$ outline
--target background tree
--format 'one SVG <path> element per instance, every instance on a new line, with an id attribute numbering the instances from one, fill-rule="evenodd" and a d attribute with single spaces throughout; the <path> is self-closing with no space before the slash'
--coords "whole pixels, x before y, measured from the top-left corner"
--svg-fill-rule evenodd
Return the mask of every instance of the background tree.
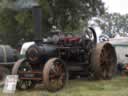
<path id="1" fill-rule="evenodd" d="M 81 28 L 81 22 L 80 22 L 81 20 L 84 21 L 84 24 L 87 25 L 87 22 L 90 18 L 91 20 L 91 17 L 103 14 L 104 12 L 104 5 L 102 1 L 100 0 L 48 0 L 48 2 L 50 10 L 49 12 L 50 12 L 51 25 L 55 25 L 61 29 L 61 30 L 65 31 L 67 29 L 71 29 L 72 31 L 77 29 L 80 28 Z M 39 0 L 41 1 L 43 0 Z"/>
<path id="2" fill-rule="evenodd" d="M 128 21 L 128 14 L 124 15 L 122 15 L 118 13 L 111 14 L 107 13 L 105 14 L 100 17 L 95 18 L 94 20 L 96 25 L 100 27 L 103 33 L 106 34 L 111 38 L 115 36 L 117 34 L 119 34 L 121 36 L 127 36 L 128 30 L 127 32 L 128 28 L 128 25 L 127 27 Z"/>
<path id="3" fill-rule="evenodd" d="M 43 16 L 42 17 L 42 35 L 43 35 L 49 32 L 54 24 L 57 28 L 61 29 L 63 31 L 75 31 L 80 29 L 84 26 L 88 24 L 88 20 L 95 16 L 99 16 L 104 13 L 105 9 L 102 0 L 38 0 L 40 5 L 42 9 Z M 26 40 L 32 40 L 33 36 L 33 27 L 34 27 L 32 14 L 31 10 L 19 11 L 14 11 L 19 9 L 18 8 L 16 4 L 18 4 L 15 2 L 19 0 L 1 0 L 0 6 L 1 4 L 0 13 L 0 34 L 1 40 L 5 43 L 7 43 L 13 45 L 17 44 L 18 41 L 23 38 Z M 21 0 L 20 1 L 28 2 L 31 0 Z M 14 10 L 11 10 L 6 8 L 16 9 Z M 6 39 L 5 37 L 8 35 L 8 36 Z M 22 3 L 20 4 L 22 5 L 24 4 Z M 21 3 L 17 3 L 19 4 Z"/>

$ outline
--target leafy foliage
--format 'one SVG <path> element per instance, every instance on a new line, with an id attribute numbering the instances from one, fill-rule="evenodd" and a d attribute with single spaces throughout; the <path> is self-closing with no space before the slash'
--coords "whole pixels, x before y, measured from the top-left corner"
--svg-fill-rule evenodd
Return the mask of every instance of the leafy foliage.
<path id="1" fill-rule="evenodd" d="M 91 17 L 99 15 L 104 13 L 104 4 L 100 1 L 102 0 L 50 0 L 48 1 L 51 12 L 50 16 L 51 21 L 51 25 L 55 25 L 59 27 L 62 30 L 66 29 L 67 27 L 72 29 L 73 30 L 77 30 L 75 29 L 80 28 L 80 26 L 79 26 L 81 22 L 79 21 L 82 20 L 87 24 L 87 22 Z"/>
<path id="2" fill-rule="evenodd" d="M 95 23 L 102 29 L 103 33 L 108 35 L 109 37 L 113 37 L 117 34 L 119 34 L 121 36 L 127 36 L 127 32 L 128 28 L 127 23 L 128 25 L 128 15 L 126 14 L 127 15 L 122 15 L 118 13 L 111 14 L 107 13 L 103 15 L 102 16 L 95 19 Z"/>
<path id="3" fill-rule="evenodd" d="M 104 5 L 102 1 L 103 0 L 38 0 L 39 2 L 39 4 L 42 9 L 43 16 L 42 17 L 42 35 L 43 35 L 49 32 L 54 24 L 57 28 L 61 29 L 63 31 L 72 31 L 80 29 L 83 25 L 87 25 L 88 24 L 87 22 L 90 18 L 94 16 L 98 16 L 104 13 Z M 17 0 L 1 0 L 0 7 L 1 5 L 0 12 L 0 38 L 2 41 L 2 43 L 8 43 L 12 45 L 16 45 L 20 39 L 21 40 L 23 38 L 26 40 L 32 40 L 34 36 L 33 31 L 34 31 L 33 29 L 34 25 L 31 9 L 17 11 L 15 10 L 8 9 L 6 8 L 11 8 L 16 9 L 14 5 L 13 7 L 15 1 L 19 1 Z M 12 6 L 10 7 L 7 6 Z M 82 24 L 81 22 L 82 20 Z"/>

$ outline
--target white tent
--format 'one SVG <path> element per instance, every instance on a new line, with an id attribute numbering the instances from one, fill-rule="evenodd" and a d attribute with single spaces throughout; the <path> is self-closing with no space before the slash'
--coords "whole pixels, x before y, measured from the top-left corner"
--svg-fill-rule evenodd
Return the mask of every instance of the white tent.
<path id="1" fill-rule="evenodd" d="M 128 64 L 128 57 L 126 57 L 126 54 L 128 54 L 128 37 L 119 37 L 111 39 L 108 41 L 115 47 L 117 55 L 117 62 L 120 63 L 124 64 Z"/>

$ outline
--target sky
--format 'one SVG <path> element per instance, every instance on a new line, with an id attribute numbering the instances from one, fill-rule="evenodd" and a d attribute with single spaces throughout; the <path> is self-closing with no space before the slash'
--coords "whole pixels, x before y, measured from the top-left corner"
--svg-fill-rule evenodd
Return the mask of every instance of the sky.
<path id="1" fill-rule="evenodd" d="M 123 14 L 128 14 L 128 0 L 103 0 L 103 2 L 104 2 L 106 7 L 108 8 L 108 12 L 113 13 L 113 12 L 117 12 Z"/>
<path id="2" fill-rule="evenodd" d="M 106 10 L 110 13 L 114 13 L 114 12 L 122 14 L 122 15 L 127 14 L 128 14 L 128 0 L 101 0 L 105 3 L 105 7 L 109 10 Z M 102 32 L 100 28 L 98 27 L 95 28 L 97 35 L 98 38 L 100 36 Z M 99 41 L 99 40 L 98 39 L 98 41 Z"/>

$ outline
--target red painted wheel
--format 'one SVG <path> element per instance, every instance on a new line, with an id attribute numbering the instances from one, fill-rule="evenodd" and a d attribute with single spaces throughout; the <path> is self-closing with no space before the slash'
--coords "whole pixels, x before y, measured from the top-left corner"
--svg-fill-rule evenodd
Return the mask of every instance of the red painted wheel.
<path id="1" fill-rule="evenodd" d="M 45 64 L 43 72 L 43 79 L 44 81 L 43 82 L 48 91 L 53 91 L 51 92 L 57 91 L 63 88 L 66 82 L 67 78 L 67 73 L 66 68 L 64 63 L 61 59 L 57 58 L 53 58 L 49 60 L 47 60 L 49 61 Z"/>

